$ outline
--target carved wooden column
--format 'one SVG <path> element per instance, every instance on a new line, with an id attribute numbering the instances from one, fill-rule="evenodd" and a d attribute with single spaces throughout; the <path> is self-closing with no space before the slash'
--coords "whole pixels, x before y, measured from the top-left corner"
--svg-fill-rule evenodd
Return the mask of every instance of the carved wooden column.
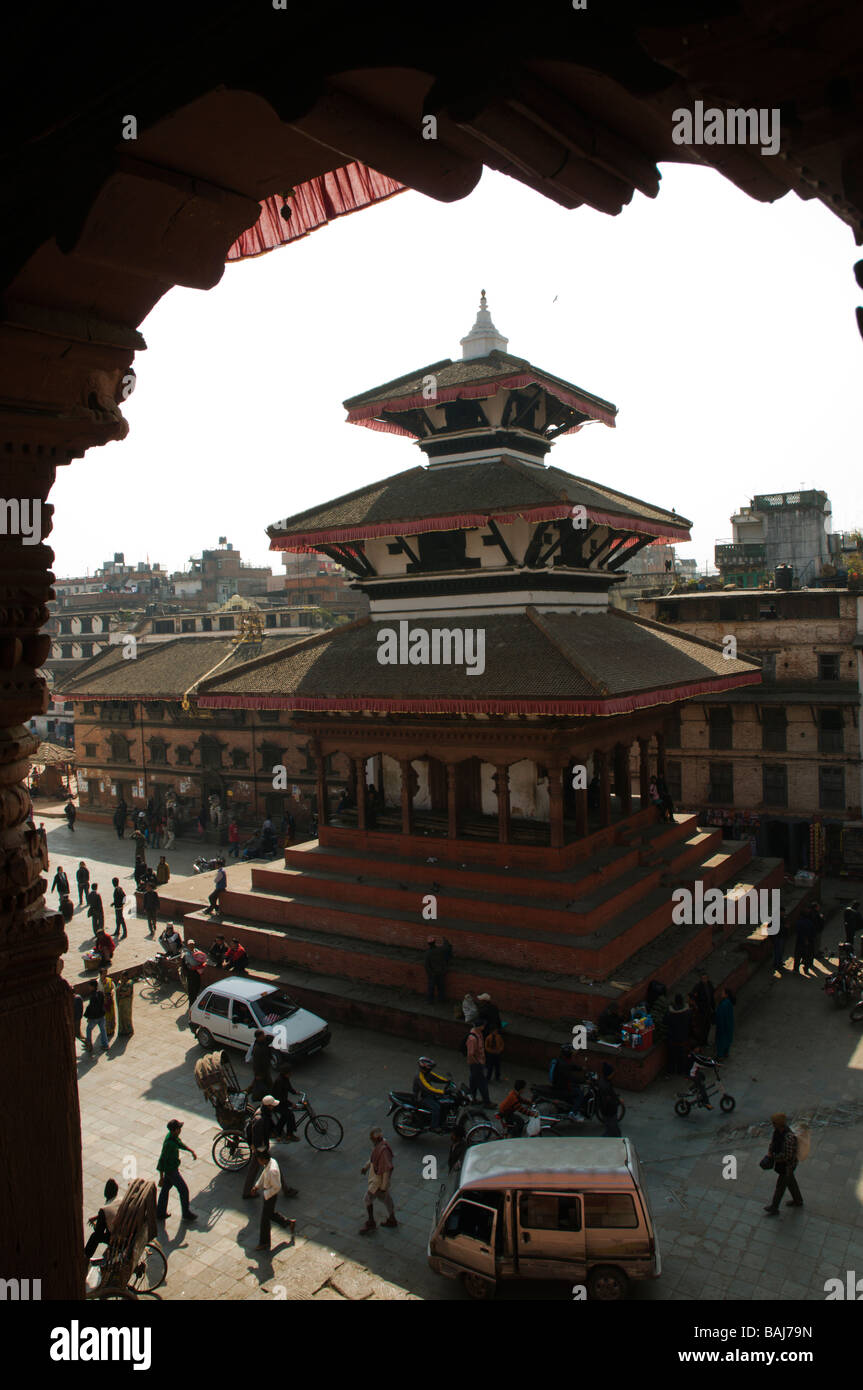
<path id="1" fill-rule="evenodd" d="M 315 760 L 316 766 L 316 783 L 318 807 L 318 826 L 329 824 L 325 758 L 320 741 L 313 738 L 310 742 L 310 750 Z"/>
<path id="2" fill-rule="evenodd" d="M 600 826 L 604 828 L 611 824 L 610 782 L 609 771 L 609 761 L 608 754 L 603 750 L 597 750 L 594 754 L 594 770 L 599 779 L 599 810 Z"/>
<path id="3" fill-rule="evenodd" d="M 458 816 L 456 779 L 457 771 L 456 764 L 449 762 L 446 766 L 447 780 L 448 838 L 455 840 L 458 836 Z"/>
<path id="4" fill-rule="evenodd" d="M 414 791 L 413 784 L 416 778 L 416 774 L 409 759 L 399 759 L 401 774 L 401 800 L 402 822 L 402 835 L 412 835 L 412 804 Z"/>
<path id="5" fill-rule="evenodd" d="M 355 791 L 357 811 L 357 825 L 359 830 L 364 831 L 366 827 L 366 799 L 365 758 L 352 758 L 352 766 L 355 785 Z"/>
<path id="6" fill-rule="evenodd" d="M 665 736 L 663 732 L 660 732 L 655 735 L 657 748 L 656 756 L 657 766 L 657 776 L 665 778 Z"/>
<path id="7" fill-rule="evenodd" d="M 548 783 L 550 814 L 550 847 L 555 848 L 561 848 L 564 843 L 564 808 L 562 778 L 563 767 L 559 766 L 548 766 Z"/>
<path id="8" fill-rule="evenodd" d="M 588 793 L 586 788 L 576 788 L 574 792 L 575 802 L 575 824 L 578 837 L 583 839 L 588 833 Z"/>
<path id="9" fill-rule="evenodd" d="M 639 753 L 639 784 L 640 804 L 641 810 L 649 805 L 649 783 L 650 775 L 649 752 L 649 739 L 644 737 L 638 737 Z"/>
<path id="10" fill-rule="evenodd" d="M 507 845 L 510 841 L 510 796 L 508 776 L 509 765 L 496 765 L 494 780 L 498 803 L 499 833 L 499 843 Z"/>
<path id="11" fill-rule="evenodd" d="M 32 807 L 23 783 L 38 740 L 23 723 L 48 708 L 47 688 L 37 671 L 49 654 L 51 638 L 38 632 L 49 616 L 45 602 L 53 596 L 52 551 L 38 540 L 50 534 L 53 510 L 46 501 L 58 463 L 68 463 L 68 454 L 46 446 L 0 445 L 4 501 L 25 502 L 34 534 L 9 534 L 14 523 L 7 505 L 6 534 L 0 536 L 0 908 L 0 1055 L 3 1059 L 3 1096 L 0 1108 L 0 1149 L 3 1171 L 0 1187 L 0 1235 L 5 1277 L 40 1279 L 43 1300 L 82 1299 L 84 1284 L 82 1241 L 82 1172 L 75 1046 L 70 986 L 61 978 L 61 957 L 68 947 L 62 917 L 44 906 L 48 857 L 44 835 L 26 825 Z M 25 1115 L 32 1142 L 22 1140 L 21 1117 Z"/>
<path id="12" fill-rule="evenodd" d="M 632 807 L 631 787 L 629 761 L 629 747 L 620 743 L 615 745 L 614 754 L 614 769 L 615 793 L 619 799 L 621 809 L 623 816 L 627 816 L 631 813 Z"/>

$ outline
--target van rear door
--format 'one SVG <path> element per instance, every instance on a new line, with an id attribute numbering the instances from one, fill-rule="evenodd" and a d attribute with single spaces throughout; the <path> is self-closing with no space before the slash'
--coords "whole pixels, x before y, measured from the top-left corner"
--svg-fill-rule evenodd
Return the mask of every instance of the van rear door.
<path id="1" fill-rule="evenodd" d="M 495 1209 L 461 1197 L 449 1210 L 442 1227 L 432 1239 L 430 1245 L 431 1253 L 463 1271 L 476 1273 L 491 1280 L 495 1280 L 495 1253 L 499 1215 Z"/>
<path id="2" fill-rule="evenodd" d="M 586 1273 L 585 1237 L 581 1194 L 571 1192 L 548 1192 L 529 1189 L 518 1192 L 516 1232 L 516 1255 L 518 1276 L 524 1278 L 582 1280 Z"/>

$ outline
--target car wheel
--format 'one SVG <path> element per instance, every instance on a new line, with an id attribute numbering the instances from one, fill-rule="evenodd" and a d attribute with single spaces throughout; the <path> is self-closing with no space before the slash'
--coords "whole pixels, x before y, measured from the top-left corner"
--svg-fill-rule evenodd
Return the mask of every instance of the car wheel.
<path id="1" fill-rule="evenodd" d="M 201 1027 L 196 1030 L 196 1039 L 200 1046 L 207 1051 L 212 1051 L 215 1047 L 215 1041 L 208 1029 Z"/>
<path id="2" fill-rule="evenodd" d="M 465 1273 L 462 1277 L 463 1286 L 470 1297 L 477 1300 L 488 1300 L 494 1297 L 496 1290 L 496 1286 L 494 1282 L 472 1273 Z"/>

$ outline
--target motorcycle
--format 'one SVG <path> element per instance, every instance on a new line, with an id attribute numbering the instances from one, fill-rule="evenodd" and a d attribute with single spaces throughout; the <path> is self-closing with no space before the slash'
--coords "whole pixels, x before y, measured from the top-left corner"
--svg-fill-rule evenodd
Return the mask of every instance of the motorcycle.
<path id="1" fill-rule="evenodd" d="M 699 1086 L 698 1081 L 693 1077 L 688 1091 L 678 1094 L 674 1107 L 675 1114 L 681 1117 L 687 1117 L 693 1107 L 709 1107 L 710 1096 L 720 1093 L 720 1109 L 727 1114 L 734 1110 L 736 1102 L 734 1097 L 727 1093 L 722 1085 L 718 1063 L 713 1059 L 693 1054 L 700 1067 L 711 1068 L 714 1074 L 712 1081 L 704 1081 L 703 1086 Z"/>
<path id="2" fill-rule="evenodd" d="M 500 1139 L 527 1137 L 572 1137 L 580 1133 L 579 1127 L 585 1120 L 571 1110 L 550 1113 L 534 1107 L 526 1114 L 520 1114 L 508 1123 L 496 1116 L 490 1120 L 484 1117 L 466 1129 L 465 1138 L 466 1147 Z"/>
<path id="3" fill-rule="evenodd" d="M 852 998 L 863 986 L 863 963 L 854 955 L 852 945 L 847 942 L 840 942 L 838 946 L 837 969 L 825 980 L 824 989 L 836 1008 L 847 1007 Z"/>
<path id="4" fill-rule="evenodd" d="M 202 855 L 195 859 L 193 866 L 195 873 L 203 873 L 216 870 L 225 866 L 225 861 L 224 857 L 220 855 L 216 855 L 209 857 Z"/>
<path id="5" fill-rule="evenodd" d="M 393 1116 L 393 1128 L 400 1137 L 408 1139 L 413 1138 L 424 1132 L 449 1134 L 472 1119 L 485 1119 L 484 1111 L 475 1106 L 470 1093 L 465 1085 L 456 1086 L 452 1081 L 441 1098 L 441 1124 L 435 1128 L 432 1124 L 432 1112 L 410 1093 L 394 1091 L 389 1092 L 390 1107 L 387 1114 Z"/>
<path id="6" fill-rule="evenodd" d="M 584 1092 L 579 1112 L 587 1120 L 596 1119 L 604 1123 L 604 1117 L 600 1114 L 599 1097 L 600 1079 L 595 1071 L 587 1071 Z M 548 1084 L 536 1084 L 531 1087 L 533 1098 L 555 1106 L 558 1111 L 570 1111 L 572 1107 L 572 1099 Z M 618 1097 L 617 1121 L 622 1121 L 626 1111 L 625 1103 Z"/>

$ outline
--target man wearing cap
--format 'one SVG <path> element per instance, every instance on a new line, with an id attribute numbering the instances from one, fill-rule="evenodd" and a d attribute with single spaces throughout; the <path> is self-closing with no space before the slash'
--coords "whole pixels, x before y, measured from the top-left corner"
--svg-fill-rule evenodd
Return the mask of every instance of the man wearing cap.
<path id="1" fill-rule="evenodd" d="M 427 976 L 428 996 L 429 1002 L 434 1002 L 436 992 L 440 1002 L 445 1002 L 445 979 L 452 954 L 452 948 L 444 937 L 443 944 L 439 944 L 434 936 L 428 936 L 427 941 L 427 948 L 424 958 L 424 963 Z"/>
<path id="2" fill-rule="evenodd" d="M 250 1196 L 256 1196 L 260 1192 L 263 1198 L 258 1244 L 255 1251 L 269 1251 L 271 1247 L 271 1224 L 274 1220 L 280 1227 L 289 1227 L 294 1223 L 276 1211 L 276 1204 L 282 1185 L 282 1181 L 279 1166 L 274 1158 L 264 1153 L 252 1156 L 257 1172 L 256 1180 L 250 1192 Z"/>
<path id="3" fill-rule="evenodd" d="M 174 1118 L 168 1122 L 166 1134 L 157 1166 L 160 1175 L 159 1184 L 160 1189 L 157 1207 L 157 1220 L 164 1222 L 168 1213 L 167 1209 L 170 1188 L 174 1186 L 179 1194 L 182 1206 L 182 1218 L 187 1221 L 197 1220 L 197 1215 L 189 1208 L 189 1190 L 179 1171 L 181 1150 L 191 1153 L 193 1160 L 197 1159 L 195 1152 L 183 1143 L 180 1137 L 183 1122 Z"/>
<path id="4" fill-rule="evenodd" d="M 251 1198 L 259 1176 L 261 1166 L 259 1160 L 263 1158 L 268 1161 L 270 1157 L 270 1141 L 274 1133 L 277 1119 L 276 1112 L 279 1102 L 274 1095 L 265 1095 L 249 1124 L 247 1134 L 252 1150 L 244 1181 L 243 1198 Z M 286 1186 L 282 1180 L 282 1189 L 285 1196 L 298 1196 L 297 1190 Z"/>

